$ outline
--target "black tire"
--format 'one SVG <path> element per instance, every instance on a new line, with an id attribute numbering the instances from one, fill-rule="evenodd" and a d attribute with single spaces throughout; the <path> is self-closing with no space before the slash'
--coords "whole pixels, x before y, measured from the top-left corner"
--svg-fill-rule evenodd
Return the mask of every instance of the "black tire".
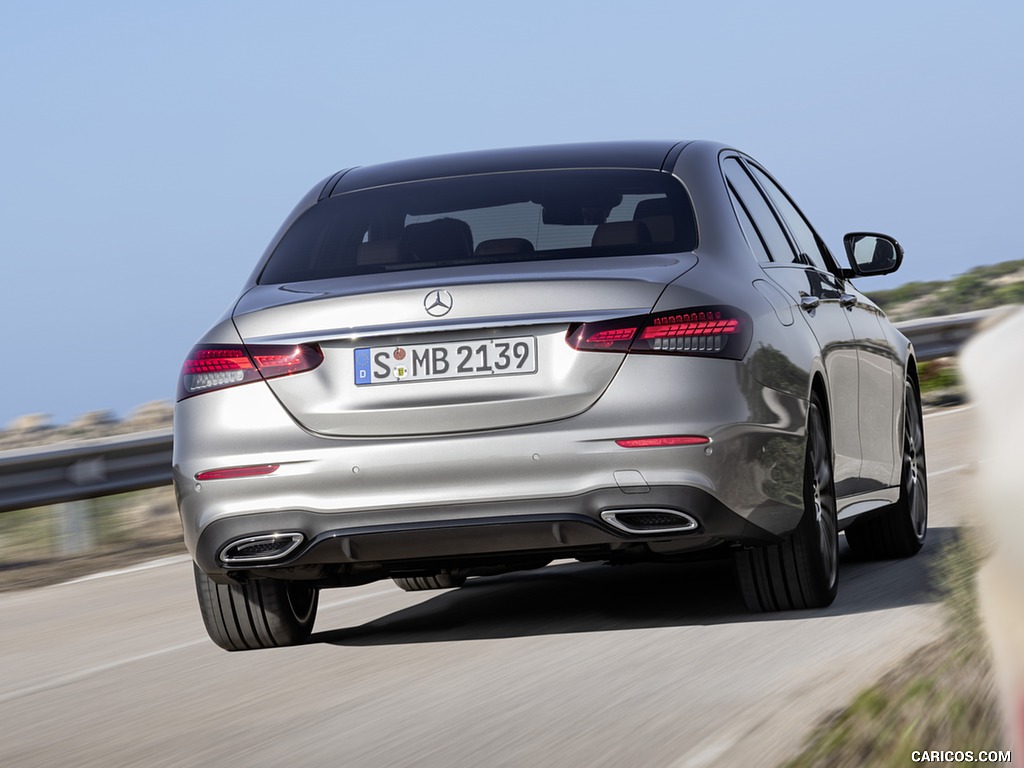
<path id="1" fill-rule="evenodd" d="M 394 577 L 393 580 L 395 584 L 405 591 L 417 591 L 456 588 L 462 586 L 466 580 L 466 575 L 456 572 L 442 572 L 431 576 L 409 577 Z"/>
<path id="2" fill-rule="evenodd" d="M 928 512 L 927 476 L 923 427 L 919 394 L 915 383 L 909 379 L 905 383 L 903 446 L 900 495 L 898 502 L 876 515 L 856 522 L 846 530 L 847 541 L 853 553 L 861 559 L 889 559 L 910 557 L 921 550 L 927 534 Z"/>
<path id="3" fill-rule="evenodd" d="M 194 565 L 195 582 L 201 613 L 209 636 L 218 645 L 228 651 L 236 651 L 292 645 L 305 641 L 311 633 L 317 610 L 319 593 L 318 589 L 298 581 L 291 582 L 271 579 L 258 579 L 243 583 L 222 584 L 215 581 Z"/>
<path id="4" fill-rule="evenodd" d="M 838 582 L 838 528 L 833 473 L 832 453 L 819 399 L 813 395 L 808 412 L 807 437 L 804 483 L 804 514 L 798 526 L 789 538 L 779 544 L 737 551 L 733 558 L 739 584 L 746 606 L 753 611 L 775 611 L 824 607 L 830 605 L 836 597 Z"/>

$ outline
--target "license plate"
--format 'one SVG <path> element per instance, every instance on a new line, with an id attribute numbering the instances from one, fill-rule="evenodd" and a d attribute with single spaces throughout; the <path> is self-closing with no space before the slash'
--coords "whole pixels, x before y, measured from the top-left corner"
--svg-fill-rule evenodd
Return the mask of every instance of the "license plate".
<path id="1" fill-rule="evenodd" d="M 486 339 L 419 345 L 358 348 L 354 350 L 355 384 L 359 386 L 402 382 L 537 373 L 536 337 L 514 337 L 498 339 Z"/>

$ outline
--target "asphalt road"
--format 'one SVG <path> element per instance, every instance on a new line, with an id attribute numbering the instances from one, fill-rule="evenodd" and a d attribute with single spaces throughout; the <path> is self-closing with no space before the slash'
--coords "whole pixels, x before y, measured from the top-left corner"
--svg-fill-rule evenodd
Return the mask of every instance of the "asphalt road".
<path id="1" fill-rule="evenodd" d="M 190 564 L 181 557 L 62 585 L 0 595 L 0 766 L 200 766 L 404 766 L 429 767 L 550 766 L 767 766 L 791 757 L 820 719 L 941 632 L 941 612 L 929 583 L 930 569 L 940 548 L 952 541 L 969 508 L 971 408 L 936 411 L 926 417 L 932 506 L 929 539 L 921 555 L 906 561 L 864 564 L 842 557 L 839 598 L 828 610 L 753 616 L 746 614 L 726 566 L 663 567 L 556 564 L 538 571 L 472 581 L 460 590 L 408 594 L 386 582 L 323 593 L 314 637 L 303 647 L 228 654 L 207 640 L 195 602 Z"/>

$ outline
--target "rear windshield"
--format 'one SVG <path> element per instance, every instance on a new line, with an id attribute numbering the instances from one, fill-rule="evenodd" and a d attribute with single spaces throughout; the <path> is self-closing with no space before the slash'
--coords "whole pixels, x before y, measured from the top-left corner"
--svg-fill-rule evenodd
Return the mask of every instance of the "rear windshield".
<path id="1" fill-rule="evenodd" d="M 321 201 L 298 218 L 279 243 L 258 280 L 262 285 L 375 273 L 478 264 L 683 252 L 696 248 L 696 230 L 691 204 L 683 186 L 669 174 L 653 171 L 589 169 L 582 170 L 534 171 L 479 175 L 404 183 L 346 193 Z"/>

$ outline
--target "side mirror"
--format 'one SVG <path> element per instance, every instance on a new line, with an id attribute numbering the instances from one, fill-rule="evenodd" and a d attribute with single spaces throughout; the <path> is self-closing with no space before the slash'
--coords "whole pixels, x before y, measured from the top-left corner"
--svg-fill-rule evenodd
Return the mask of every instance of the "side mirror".
<path id="1" fill-rule="evenodd" d="M 896 271 L 901 265 L 904 254 L 902 246 L 892 237 L 880 233 L 857 232 L 844 235 L 844 245 L 851 270 L 844 270 L 846 277 L 880 275 Z"/>

